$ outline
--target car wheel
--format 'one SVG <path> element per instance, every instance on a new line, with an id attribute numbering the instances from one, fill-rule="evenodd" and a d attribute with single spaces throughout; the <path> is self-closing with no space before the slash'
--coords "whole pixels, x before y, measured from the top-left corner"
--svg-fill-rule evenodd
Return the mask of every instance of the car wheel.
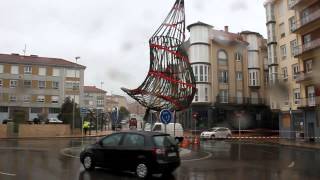
<path id="1" fill-rule="evenodd" d="M 86 170 L 90 171 L 94 169 L 95 167 L 94 161 L 91 155 L 85 155 L 84 159 L 83 160 L 83 165 Z"/>
<path id="2" fill-rule="evenodd" d="M 136 167 L 136 173 L 137 177 L 143 179 L 148 177 L 150 173 L 149 174 L 149 169 L 147 164 L 143 162 L 139 163 L 138 163 Z"/>
<path id="3" fill-rule="evenodd" d="M 229 133 L 226 137 L 227 139 L 231 138 L 231 135 Z"/>
<path id="4" fill-rule="evenodd" d="M 215 135 L 211 135 L 211 139 L 215 139 L 216 138 Z"/>

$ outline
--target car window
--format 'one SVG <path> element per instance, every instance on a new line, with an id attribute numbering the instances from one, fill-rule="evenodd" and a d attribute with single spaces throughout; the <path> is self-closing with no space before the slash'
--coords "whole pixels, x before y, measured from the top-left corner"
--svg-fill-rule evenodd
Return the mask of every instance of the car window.
<path id="1" fill-rule="evenodd" d="M 123 143 L 121 144 L 124 146 L 140 146 L 138 147 L 144 146 L 145 140 L 144 136 L 136 134 L 127 134 L 124 139 Z"/>
<path id="2" fill-rule="evenodd" d="M 155 125 L 153 131 L 161 131 L 161 125 Z"/>
<path id="3" fill-rule="evenodd" d="M 157 147 L 166 147 L 174 145 L 176 145 L 176 141 L 170 136 L 154 136 L 153 139 L 154 142 Z"/>
<path id="4" fill-rule="evenodd" d="M 102 145 L 105 146 L 114 146 L 119 145 L 120 142 L 123 135 L 124 134 L 115 134 L 110 136 L 109 136 L 103 139 L 102 141 Z"/>

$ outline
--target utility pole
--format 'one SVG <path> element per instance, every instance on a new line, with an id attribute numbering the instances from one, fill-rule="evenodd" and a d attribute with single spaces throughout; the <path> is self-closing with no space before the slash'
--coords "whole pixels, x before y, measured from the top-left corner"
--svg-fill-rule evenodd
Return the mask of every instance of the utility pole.
<path id="1" fill-rule="evenodd" d="M 73 101 L 73 113 L 71 114 L 73 114 L 72 118 L 73 116 L 72 121 L 72 126 L 71 131 L 72 129 L 72 134 L 74 133 L 75 123 L 75 95 L 76 97 L 75 92 L 73 92 L 74 96 Z M 75 57 L 76 63 L 76 65 L 79 58 L 80 60 L 80 58 L 78 55 L 77 57 Z M 76 69 L 74 69 L 74 78 L 76 78 Z M 75 91 L 75 83 L 71 83 L 73 84 L 73 91 Z"/>

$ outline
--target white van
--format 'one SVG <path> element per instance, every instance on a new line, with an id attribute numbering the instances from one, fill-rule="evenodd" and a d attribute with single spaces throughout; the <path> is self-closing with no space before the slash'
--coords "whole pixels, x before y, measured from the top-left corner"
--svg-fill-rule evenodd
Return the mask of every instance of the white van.
<path id="1" fill-rule="evenodd" d="M 180 142 L 182 142 L 183 138 L 183 128 L 181 124 L 179 123 L 170 123 L 166 125 L 166 133 L 165 130 L 165 124 L 161 123 L 155 123 L 152 129 L 152 131 L 157 132 L 161 132 L 169 134 L 173 137 Z M 174 130 L 174 126 L 175 128 L 175 133 Z"/>

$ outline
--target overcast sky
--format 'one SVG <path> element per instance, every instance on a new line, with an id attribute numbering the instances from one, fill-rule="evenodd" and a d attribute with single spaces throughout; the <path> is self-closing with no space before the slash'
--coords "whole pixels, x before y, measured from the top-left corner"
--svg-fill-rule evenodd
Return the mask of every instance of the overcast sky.
<path id="1" fill-rule="evenodd" d="M 77 62 L 86 66 L 85 77 L 85 85 L 95 85 L 100 87 L 100 81 L 104 82 L 103 88 L 115 94 L 124 94 L 119 87 L 135 88 L 143 81 L 147 73 L 149 65 L 149 55 L 148 40 L 161 23 L 173 4 L 175 0 L 0 0 L 0 53 L 18 53 L 23 54 L 24 45 L 27 44 L 27 55 L 33 54 L 41 56 L 62 58 L 72 61 L 77 55 L 82 58 Z M 265 12 L 263 5 L 264 0 L 185 0 L 187 25 L 199 21 L 213 25 L 217 29 L 223 29 L 224 25 L 229 25 L 229 31 L 234 32 L 249 30 L 258 32 L 266 37 Z"/>

